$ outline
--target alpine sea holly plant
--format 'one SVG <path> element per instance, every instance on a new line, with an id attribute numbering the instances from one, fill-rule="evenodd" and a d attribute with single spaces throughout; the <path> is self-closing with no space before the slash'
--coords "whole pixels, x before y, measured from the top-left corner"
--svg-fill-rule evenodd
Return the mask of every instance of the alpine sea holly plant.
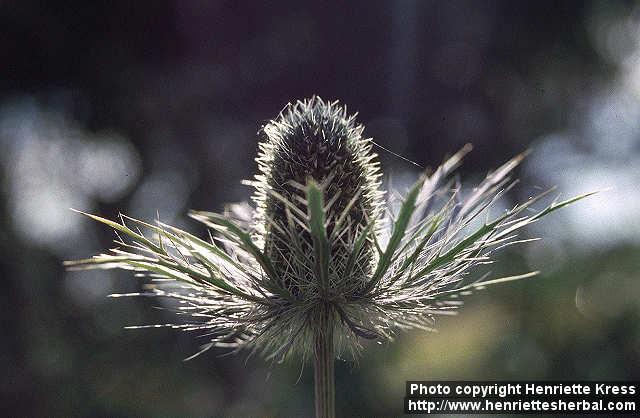
<path id="1" fill-rule="evenodd" d="M 513 183 L 508 176 L 523 158 L 522 154 L 505 163 L 464 196 L 450 175 L 471 147 L 465 146 L 430 175 L 421 176 L 394 211 L 385 201 L 372 140 L 363 137 L 363 128 L 340 104 L 315 97 L 291 104 L 262 128 L 258 158 L 259 173 L 249 184 L 253 186 L 255 207 L 249 215 L 239 205 L 230 205 L 224 214 L 194 211 L 189 215 L 210 228 L 208 240 L 158 221 L 152 224 L 121 215 L 118 223 L 92 214 L 85 215 L 116 230 L 116 248 L 89 259 L 66 262 L 69 269 L 123 268 L 150 278 L 144 292 L 112 296 L 152 295 L 176 299 L 183 322 L 161 325 L 206 334 L 208 341 L 196 355 L 211 348 L 245 349 L 263 354 L 268 360 L 283 361 L 294 354 L 313 358 L 315 375 L 315 405 L 317 417 L 334 417 L 334 359 L 344 351 L 356 356 L 363 340 L 390 340 L 397 331 L 415 328 L 431 330 L 437 315 L 452 313 L 461 306 L 460 297 L 491 284 L 531 277 L 534 273 L 488 280 L 471 278 L 472 267 L 491 262 L 493 250 L 526 240 L 518 239 L 518 231 L 542 217 L 587 195 L 552 203 L 536 213 L 531 209 L 546 193 L 519 204 L 496 217 L 488 218 L 490 208 Z"/>

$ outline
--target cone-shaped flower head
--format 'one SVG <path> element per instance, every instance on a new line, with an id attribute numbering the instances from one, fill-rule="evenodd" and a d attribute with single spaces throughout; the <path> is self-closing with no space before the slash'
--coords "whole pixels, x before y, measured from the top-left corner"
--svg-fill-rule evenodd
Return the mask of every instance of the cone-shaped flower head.
<path id="1" fill-rule="evenodd" d="M 378 164 L 370 140 L 362 138 L 363 126 L 355 123 L 355 115 L 348 115 L 345 107 L 315 97 L 286 107 L 276 119 L 268 123 L 262 130 L 263 140 L 257 160 L 260 172 L 255 183 L 256 189 L 254 200 L 257 204 L 257 227 L 266 257 L 270 258 L 282 285 L 297 298 L 308 299 L 321 296 L 325 298 L 343 298 L 361 290 L 374 267 L 375 250 L 370 239 L 365 240 L 359 253 L 350 261 L 354 239 L 366 229 L 374 227 L 380 211 L 381 199 Z M 317 249 L 317 238 L 305 224 L 304 218 L 309 216 L 308 188 L 312 183 L 320 193 L 318 197 L 323 206 L 328 261 L 326 276 L 328 281 L 324 294 Z"/>
<path id="2" fill-rule="evenodd" d="M 539 195 L 489 221 L 488 210 L 510 184 L 509 175 L 522 159 L 520 155 L 500 166 L 461 200 L 460 187 L 447 179 L 470 148 L 466 147 L 444 162 L 431 176 L 421 176 L 394 210 L 383 210 L 377 163 L 371 149 L 372 142 L 362 137 L 363 129 L 342 106 L 315 98 L 288 105 L 277 118 L 263 126 L 258 163 L 260 171 L 254 182 L 256 209 L 230 205 L 228 213 L 192 212 L 191 216 L 211 229 L 208 241 L 158 221 L 155 225 L 122 216 L 120 224 L 94 215 L 87 215 L 117 230 L 119 247 L 89 259 L 66 263 L 71 268 L 123 268 L 151 278 L 145 292 L 113 296 L 156 295 L 175 300 L 184 322 L 165 326 L 202 332 L 210 339 L 202 351 L 212 347 L 247 348 L 264 353 L 268 358 L 283 359 L 291 352 L 311 353 L 318 328 L 330 331 L 332 344 L 356 352 L 362 339 L 390 339 L 396 330 L 414 328 L 431 329 L 435 315 L 453 313 L 461 304 L 460 297 L 489 284 L 532 276 L 528 274 L 492 280 L 470 279 L 473 266 L 490 263 L 493 250 L 527 240 L 517 239 L 519 230 L 549 213 L 588 195 L 553 203 L 538 212 L 525 213 L 546 194 Z M 145 236 L 139 228 L 152 232 Z M 126 222 L 138 225 L 131 229 Z"/>

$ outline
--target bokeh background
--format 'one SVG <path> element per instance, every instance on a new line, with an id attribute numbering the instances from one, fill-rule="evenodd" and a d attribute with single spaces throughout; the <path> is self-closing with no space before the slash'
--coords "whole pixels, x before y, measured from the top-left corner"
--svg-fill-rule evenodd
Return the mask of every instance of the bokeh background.
<path id="1" fill-rule="evenodd" d="M 383 2 L 81 1 L 52 2 L 24 0 L 0 2 L 0 252 L 1 274 L 0 413 L 4 416 L 309 416 L 312 411 L 312 367 L 295 362 L 273 366 L 248 356 L 222 357 L 223 351 L 212 351 L 190 362 L 181 361 L 196 351 L 203 339 L 169 330 L 128 331 L 123 326 L 162 322 L 170 315 L 149 299 L 107 299 L 109 293 L 139 290 L 140 283 L 125 272 L 66 273 L 60 261 L 89 256 L 111 245 L 112 232 L 68 210 L 72 207 L 114 218 L 119 210 L 139 218 L 160 218 L 204 236 L 205 231 L 186 217 L 187 209 L 222 210 L 224 203 L 246 200 L 252 191 L 239 182 L 254 175 L 258 128 L 288 102 L 315 94 L 347 103 L 379 144 L 428 168 L 470 141 L 475 146 L 459 173 L 468 187 L 516 152 L 533 149 L 518 175 L 522 183 L 506 198 L 505 206 L 555 184 L 561 197 L 607 188 L 604 193 L 551 216 L 527 232 L 544 240 L 503 252 L 494 275 L 541 269 L 541 277 L 487 290 L 469 298 L 467 307 L 456 317 L 439 320 L 439 333 L 407 333 L 392 344 L 370 346 L 358 363 L 337 363 L 337 406 L 341 416 L 400 416 L 406 379 L 640 379 L 640 5 L 626 1 L 387 1 Z M 419 168 L 379 149 L 383 170 L 400 189 L 418 175 Z"/>

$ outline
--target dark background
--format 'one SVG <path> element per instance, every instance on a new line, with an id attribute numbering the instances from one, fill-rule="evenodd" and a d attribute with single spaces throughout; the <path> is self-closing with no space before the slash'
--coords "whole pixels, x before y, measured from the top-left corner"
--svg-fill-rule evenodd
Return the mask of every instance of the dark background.
<path id="1" fill-rule="evenodd" d="M 113 218 L 119 211 L 149 220 L 156 217 L 204 235 L 205 231 L 186 217 L 187 209 L 221 210 L 225 202 L 246 200 L 252 191 L 239 182 L 254 175 L 258 128 L 290 101 L 315 94 L 347 104 L 379 144 L 423 166 L 434 166 L 469 141 L 475 146 L 460 171 L 467 186 L 514 154 L 531 147 L 532 153 L 517 174 L 522 184 L 505 199 L 506 207 L 540 189 L 555 185 L 563 197 L 601 188 L 608 191 L 544 220 L 528 233 L 546 239 L 503 253 L 494 274 L 515 274 L 539 268 L 542 277 L 489 290 L 470 298 L 459 316 L 439 321 L 439 333 L 408 332 L 389 345 L 371 345 L 357 364 L 337 363 L 337 408 L 341 416 L 401 415 L 405 380 L 446 379 L 592 379 L 613 380 L 640 379 L 640 192 L 640 7 L 631 1 L 530 1 L 246 2 L 224 1 L 52 2 L 0 1 L 0 250 L 1 276 L 0 413 L 5 416 L 306 416 L 312 413 L 312 367 L 295 362 L 273 366 L 248 356 L 220 357 L 225 352 L 213 350 L 189 363 L 180 361 L 196 351 L 203 338 L 167 330 L 129 331 L 123 326 L 169 321 L 158 300 L 105 298 L 109 293 L 139 290 L 140 282 L 123 272 L 65 273 L 60 261 L 89 256 L 111 245 L 112 233 L 67 210 L 71 207 Z M 395 187 L 402 188 L 418 175 L 418 168 L 378 148 L 383 169 Z"/>

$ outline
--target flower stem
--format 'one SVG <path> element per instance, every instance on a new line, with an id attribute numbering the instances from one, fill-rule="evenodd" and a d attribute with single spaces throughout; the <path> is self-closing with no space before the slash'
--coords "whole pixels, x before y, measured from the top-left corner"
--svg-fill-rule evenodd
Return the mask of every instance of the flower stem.
<path id="1" fill-rule="evenodd" d="M 315 394 L 315 404 L 316 418 L 335 418 L 335 388 L 334 365 L 334 355 L 332 310 L 330 306 L 325 304 L 318 311 L 318 327 L 314 339 L 314 360 Z"/>

